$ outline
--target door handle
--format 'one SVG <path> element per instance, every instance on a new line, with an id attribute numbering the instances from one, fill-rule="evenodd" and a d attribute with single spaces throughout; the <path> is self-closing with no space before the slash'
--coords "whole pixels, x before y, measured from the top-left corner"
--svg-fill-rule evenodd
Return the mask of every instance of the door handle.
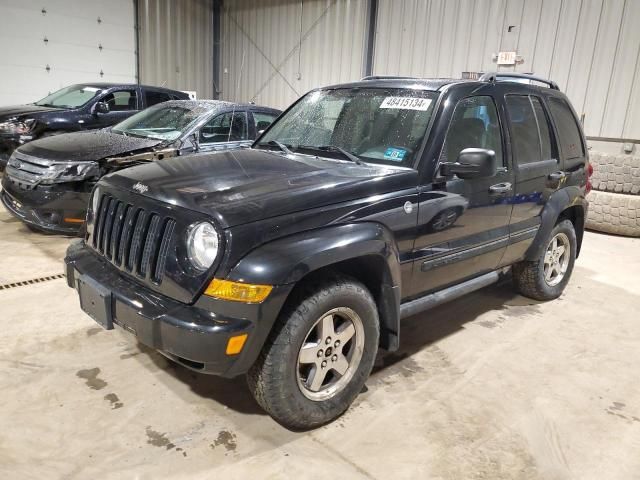
<path id="1" fill-rule="evenodd" d="M 548 179 L 554 182 L 558 182 L 565 178 L 566 177 L 566 173 L 562 171 L 557 171 L 550 174 L 549 173 Z"/>
<path id="2" fill-rule="evenodd" d="M 489 189 L 490 193 L 503 195 L 508 193 L 512 191 L 512 184 L 508 182 L 503 182 L 505 183 L 501 183 L 490 186 Z"/>

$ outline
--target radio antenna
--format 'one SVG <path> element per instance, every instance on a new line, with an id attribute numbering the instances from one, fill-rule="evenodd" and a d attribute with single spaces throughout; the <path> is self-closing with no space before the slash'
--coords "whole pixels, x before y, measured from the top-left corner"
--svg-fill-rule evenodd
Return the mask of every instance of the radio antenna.
<path id="1" fill-rule="evenodd" d="M 241 65 L 237 83 L 236 90 L 234 97 L 234 105 L 233 105 L 231 121 L 229 126 L 228 137 L 227 142 L 231 141 L 230 140 L 234 119 L 235 114 L 235 110 L 238 97 L 241 80 L 243 72 L 245 56 L 245 51 L 243 48 L 242 56 Z"/>

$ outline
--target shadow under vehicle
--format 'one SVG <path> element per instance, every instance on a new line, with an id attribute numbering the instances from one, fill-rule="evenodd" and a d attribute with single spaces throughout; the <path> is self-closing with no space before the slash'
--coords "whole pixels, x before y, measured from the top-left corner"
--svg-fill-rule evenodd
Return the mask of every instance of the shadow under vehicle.
<path id="1" fill-rule="evenodd" d="M 549 80 L 527 75 L 497 73 L 470 80 L 371 77 L 363 81 L 314 89 L 291 106 L 246 150 L 150 163 L 112 174 L 100 180 L 93 191 L 84 239 L 69 246 L 65 260 L 67 284 L 78 291 L 81 308 L 107 330 L 118 326 L 135 335 L 139 341 L 192 371 L 231 377 L 246 373 L 250 390 L 261 407 L 288 429 L 310 429 L 342 415 L 360 392 L 373 367 L 378 348 L 397 352 L 405 329 L 400 320 L 497 282 L 509 272 L 517 292 L 539 301 L 560 297 L 569 280 L 582 243 L 591 171 L 583 130 L 566 96 Z"/>
<path id="2" fill-rule="evenodd" d="M 32 228 L 52 233 L 77 234 L 83 227 L 90 193 L 95 184 L 103 175 L 142 163 L 195 153 L 249 147 L 255 138 L 258 130 L 266 128 L 278 115 L 279 111 L 265 107 L 209 100 L 176 100 L 162 103 L 138 113 L 111 128 L 86 132 L 69 133 L 34 141 L 20 147 L 12 154 L 3 177 L 0 198 L 8 211 Z"/>
<path id="3" fill-rule="evenodd" d="M 99 83 L 73 85 L 63 88 L 32 104 L 0 107 L 0 169 L 4 168 L 12 152 L 21 145 L 36 139 L 68 132 L 102 128 L 113 125 L 143 109 L 168 100 L 190 99 L 187 93 L 159 87 L 130 84 Z"/>

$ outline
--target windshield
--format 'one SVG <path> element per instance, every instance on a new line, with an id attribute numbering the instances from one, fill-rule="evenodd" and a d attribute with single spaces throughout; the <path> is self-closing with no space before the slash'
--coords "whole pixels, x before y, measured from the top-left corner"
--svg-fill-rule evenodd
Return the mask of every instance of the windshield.
<path id="1" fill-rule="evenodd" d="M 36 105 L 41 106 L 64 108 L 74 108 L 81 107 L 103 91 L 96 87 L 78 85 L 74 85 L 60 90 L 51 94 L 35 103 Z"/>
<path id="2" fill-rule="evenodd" d="M 419 90 L 370 88 L 344 88 L 311 92 L 280 118 L 260 140 L 257 146 L 275 149 L 280 144 L 294 152 L 311 153 L 321 151 L 322 155 L 348 160 L 351 154 L 366 162 L 390 164 L 401 166 L 411 166 L 421 146 L 434 106 L 436 93 Z"/>
<path id="3" fill-rule="evenodd" d="M 129 135 L 144 137 L 162 140 L 174 140 L 180 137 L 204 112 L 208 112 L 210 110 L 203 107 L 190 108 L 183 106 L 159 104 L 142 111 L 115 125 L 112 129 L 113 132 Z"/>

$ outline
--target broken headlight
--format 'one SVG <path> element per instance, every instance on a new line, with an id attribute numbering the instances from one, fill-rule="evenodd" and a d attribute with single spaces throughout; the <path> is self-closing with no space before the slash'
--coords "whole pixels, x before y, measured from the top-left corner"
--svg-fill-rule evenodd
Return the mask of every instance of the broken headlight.
<path id="1" fill-rule="evenodd" d="M 39 179 L 40 183 L 61 183 L 73 181 L 81 181 L 89 178 L 98 176 L 99 168 L 97 162 L 88 161 L 90 162 L 59 163 L 55 163 L 51 165 L 41 174 Z"/>
<path id="2" fill-rule="evenodd" d="M 30 132 L 35 122 L 33 119 L 27 120 L 23 122 L 15 120 L 10 120 L 0 123 L 0 132 L 4 133 L 15 134 L 25 134 Z"/>

